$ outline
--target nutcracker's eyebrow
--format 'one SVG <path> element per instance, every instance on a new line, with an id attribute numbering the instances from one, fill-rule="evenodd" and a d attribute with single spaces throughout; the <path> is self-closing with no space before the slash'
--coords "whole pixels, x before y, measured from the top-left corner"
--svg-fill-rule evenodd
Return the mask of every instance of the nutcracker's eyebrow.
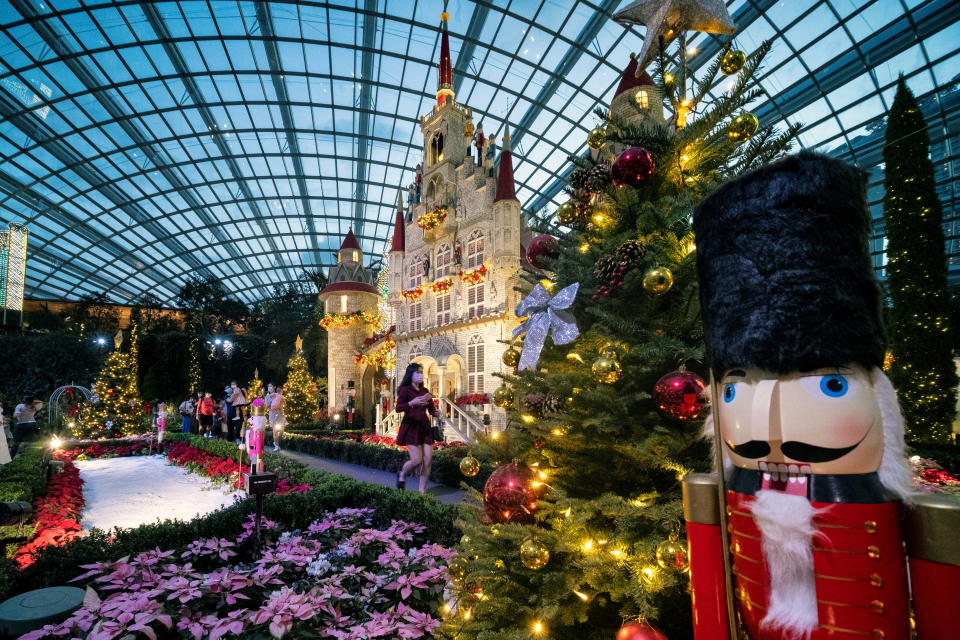
<path id="1" fill-rule="evenodd" d="M 724 378 L 731 377 L 746 377 L 746 371 L 739 369 L 734 369 L 729 371 L 723 376 Z"/>

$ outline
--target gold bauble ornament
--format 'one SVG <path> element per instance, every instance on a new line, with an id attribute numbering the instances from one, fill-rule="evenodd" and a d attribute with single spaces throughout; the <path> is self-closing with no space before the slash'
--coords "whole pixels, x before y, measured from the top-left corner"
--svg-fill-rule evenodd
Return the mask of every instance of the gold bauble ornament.
<path id="1" fill-rule="evenodd" d="M 480 461 L 473 456 L 469 455 L 461 459 L 459 466 L 461 473 L 467 477 L 474 477 L 479 473 L 480 467 Z"/>
<path id="2" fill-rule="evenodd" d="M 689 568 L 689 559 L 686 545 L 682 542 L 673 537 L 661 542 L 657 545 L 655 553 L 657 562 L 660 567 L 667 570 L 680 572 L 685 571 Z"/>
<path id="3" fill-rule="evenodd" d="M 669 268 L 665 267 L 650 268 L 644 275 L 643 282 L 643 287 L 648 291 L 655 294 L 660 295 L 670 290 L 673 284 L 673 275 Z"/>
<path id="4" fill-rule="evenodd" d="M 502 362 L 509 367 L 516 367 L 519 363 L 521 355 L 519 351 L 512 346 L 511 346 L 502 354 Z"/>
<path id="5" fill-rule="evenodd" d="M 592 364 L 591 370 L 595 380 L 602 383 L 611 384 L 619 380 L 622 374 L 622 370 L 614 352 L 608 350 Z"/>
<path id="6" fill-rule="evenodd" d="M 574 223 L 578 217 L 578 211 L 576 206 L 572 201 L 567 201 L 558 207 L 556 214 L 557 219 L 560 224 L 568 225 Z"/>
<path id="7" fill-rule="evenodd" d="M 727 127 L 727 135 L 728 139 L 734 142 L 743 142 L 747 140 L 755 134 L 759 127 L 759 121 L 752 113 L 744 112 L 735 117 Z"/>
<path id="8" fill-rule="evenodd" d="M 606 132 L 604 128 L 599 125 L 589 132 L 587 139 L 588 146 L 593 149 L 599 149 L 603 147 L 606 141 Z"/>
<path id="9" fill-rule="evenodd" d="M 534 570 L 540 569 L 546 565 L 550 558 L 550 553 L 546 546 L 534 538 L 528 538 L 521 543 L 520 548 L 520 558 L 523 565 L 528 568 Z"/>
<path id="10" fill-rule="evenodd" d="M 746 60 L 745 52 L 733 49 L 729 49 L 722 57 L 720 61 L 720 69 L 722 73 L 729 76 L 738 73 L 744 65 Z"/>
<path id="11" fill-rule="evenodd" d="M 513 393 L 511 389 L 505 385 L 503 385 L 495 390 L 492 398 L 495 405 L 500 408 L 505 408 L 511 405 L 513 401 Z"/>

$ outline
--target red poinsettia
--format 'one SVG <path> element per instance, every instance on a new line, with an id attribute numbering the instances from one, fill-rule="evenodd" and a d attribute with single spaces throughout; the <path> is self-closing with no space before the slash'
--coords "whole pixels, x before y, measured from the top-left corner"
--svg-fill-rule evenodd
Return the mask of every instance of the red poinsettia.
<path id="1" fill-rule="evenodd" d="M 78 521 L 84 504 L 82 489 L 83 481 L 79 475 L 79 471 L 73 463 L 71 457 L 61 452 L 57 452 L 54 457 L 64 462 L 63 471 L 55 476 L 49 482 L 46 495 L 35 499 L 33 510 L 34 515 L 32 524 L 36 525 L 36 533 L 33 539 L 17 551 L 14 558 L 22 569 L 34 562 L 36 552 L 50 545 L 60 546 L 79 536 L 82 529 Z"/>

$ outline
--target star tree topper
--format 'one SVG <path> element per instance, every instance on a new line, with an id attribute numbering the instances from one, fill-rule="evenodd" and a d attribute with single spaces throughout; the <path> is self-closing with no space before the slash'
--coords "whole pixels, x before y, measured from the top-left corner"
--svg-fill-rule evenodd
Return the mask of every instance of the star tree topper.
<path id="1" fill-rule="evenodd" d="M 671 29 L 675 31 L 688 30 L 710 33 L 731 34 L 735 32 L 735 25 L 723 0 L 636 0 L 612 17 L 616 22 L 626 25 L 646 24 L 646 32 L 642 49 L 638 59 L 638 74 L 644 69 L 649 61 L 655 54 L 654 45 L 659 41 L 659 36 Z"/>

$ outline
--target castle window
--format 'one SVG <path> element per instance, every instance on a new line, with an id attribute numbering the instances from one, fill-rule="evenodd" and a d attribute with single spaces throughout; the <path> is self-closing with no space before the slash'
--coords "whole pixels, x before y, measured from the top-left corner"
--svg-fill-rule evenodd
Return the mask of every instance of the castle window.
<path id="1" fill-rule="evenodd" d="M 435 276 L 437 280 L 440 280 L 451 275 L 452 273 L 452 251 L 450 245 L 443 245 L 437 250 L 435 268 Z"/>
<path id="2" fill-rule="evenodd" d="M 422 350 L 419 345 L 415 345 L 409 352 L 408 361 L 412 363 L 416 358 L 422 357 Z"/>
<path id="3" fill-rule="evenodd" d="M 414 258 L 408 268 L 408 273 L 409 287 L 410 289 L 414 288 L 422 283 L 423 275 L 423 255 Z"/>
<path id="4" fill-rule="evenodd" d="M 479 335 L 475 335 L 468 341 L 467 352 L 468 386 L 468 393 L 472 394 L 484 392 L 484 373 L 485 367 L 484 358 L 485 354 L 483 338 Z"/>
<path id="5" fill-rule="evenodd" d="M 449 323 L 451 320 L 451 294 L 448 292 L 441 295 L 436 295 L 436 322 L 438 326 Z"/>
<path id="6" fill-rule="evenodd" d="M 637 90 L 634 97 L 636 103 L 640 108 L 645 109 L 649 109 L 649 92 L 645 89 L 641 89 L 643 88 Z"/>
<path id="7" fill-rule="evenodd" d="M 484 247 L 484 236 L 479 229 L 472 232 L 468 239 L 466 250 L 466 269 L 473 269 L 477 268 L 483 264 L 485 256 Z"/>
<path id="8" fill-rule="evenodd" d="M 431 165 L 442 162 L 444 158 L 444 137 L 442 133 L 438 132 L 431 139 L 429 156 Z"/>
<path id="9" fill-rule="evenodd" d="M 358 250 L 353 250 L 351 251 L 352 259 L 355 263 L 360 261 L 360 255 Z"/>
<path id="10" fill-rule="evenodd" d="M 479 317 L 483 315 L 484 311 L 484 284 L 482 282 L 467 288 L 467 304 L 468 302 L 467 317 L 470 318 Z"/>
<path id="11" fill-rule="evenodd" d="M 346 313 L 348 309 L 348 295 L 340 295 L 340 313 Z"/>
<path id="12" fill-rule="evenodd" d="M 422 329 L 422 325 L 423 301 L 418 301 L 416 302 L 412 302 L 408 305 L 409 315 L 409 331 L 418 331 Z"/>

